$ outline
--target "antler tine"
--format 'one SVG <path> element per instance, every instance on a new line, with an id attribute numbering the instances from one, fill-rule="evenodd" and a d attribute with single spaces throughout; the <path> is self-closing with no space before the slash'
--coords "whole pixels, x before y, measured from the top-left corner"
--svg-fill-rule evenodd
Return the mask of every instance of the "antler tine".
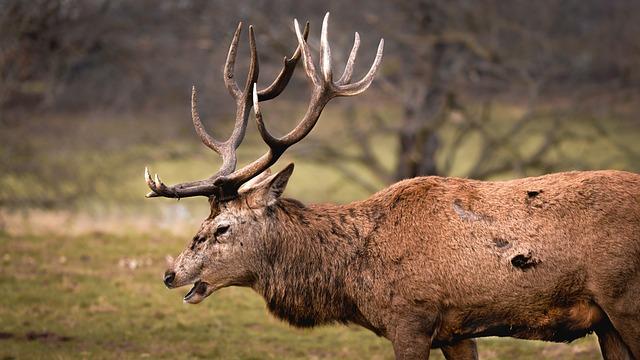
<path id="1" fill-rule="evenodd" d="M 183 183 L 171 186 L 166 186 L 159 178 L 157 174 L 155 176 L 155 180 L 152 179 L 147 167 L 145 167 L 145 180 L 151 191 L 144 196 L 148 198 L 157 197 L 180 198 L 196 196 L 208 196 L 214 193 L 217 188 L 210 179 L 202 180 L 187 183 Z"/>
<path id="2" fill-rule="evenodd" d="M 294 19 L 294 26 L 299 45 L 300 46 L 303 59 L 303 66 L 308 77 L 314 85 L 319 86 L 321 85 L 321 82 L 317 75 L 310 52 L 310 49 L 306 41 L 303 37 L 300 31 L 299 25 L 297 19 Z"/>
<path id="3" fill-rule="evenodd" d="M 332 80 L 331 54 L 330 46 L 328 40 L 328 26 L 329 12 L 327 12 L 323 20 L 321 32 L 320 60 L 320 68 L 323 76 L 323 80 L 329 84 Z"/>
<path id="4" fill-rule="evenodd" d="M 248 119 L 252 104 L 251 94 L 252 86 L 256 83 L 259 73 L 259 65 L 254 31 L 252 25 L 249 29 L 250 59 L 249 69 L 244 89 L 239 98 L 236 98 L 237 105 L 236 108 L 236 118 L 233 131 L 229 139 L 224 143 L 225 149 L 229 156 L 233 156 L 234 163 L 230 172 L 220 174 L 225 175 L 235 170 L 235 151 L 244 138 L 248 121 Z M 221 153 L 224 162 L 225 157 Z"/>
<path id="5" fill-rule="evenodd" d="M 259 91 L 259 101 L 265 101 L 270 100 L 276 97 L 285 89 L 293 74 L 298 61 L 301 55 L 301 50 L 298 45 L 291 58 L 284 58 L 283 68 L 271 85 L 264 89 Z M 224 71 L 225 83 L 231 95 L 236 99 L 242 96 L 242 93 L 234 79 L 234 68 L 238 42 L 242 27 L 242 23 L 240 22 L 234 35 L 229 51 L 225 65 Z M 246 94 L 251 91 L 251 85 L 257 81 L 257 77 L 254 79 L 248 75 L 245 87 Z M 309 21 L 305 25 L 303 37 L 306 41 L 309 31 Z M 250 40 L 254 45 L 250 45 L 251 49 L 255 49 L 255 39 L 254 35 L 250 33 Z M 253 33 L 253 27 L 250 25 L 250 32 Z M 252 63 L 257 64 L 257 58 L 255 63 L 252 58 Z"/>
<path id="6" fill-rule="evenodd" d="M 249 27 L 249 35 L 250 57 L 250 61 L 248 73 L 243 93 L 241 94 L 246 98 L 250 98 L 251 91 L 254 83 L 256 84 L 259 73 L 259 65 L 257 55 L 257 51 L 254 30 L 252 24 Z M 248 103 L 251 104 L 250 100 Z"/>
<path id="7" fill-rule="evenodd" d="M 237 83 L 234 78 L 234 73 L 235 63 L 237 52 L 239 37 L 241 33 L 242 27 L 242 22 L 239 22 L 233 37 L 228 53 L 223 72 L 224 74 L 224 81 L 227 88 L 232 97 L 236 99 L 241 96 L 241 91 Z"/>
<path id="8" fill-rule="evenodd" d="M 277 144 L 277 138 L 273 137 L 266 129 L 263 119 L 261 111 L 259 105 L 259 93 L 257 90 L 257 85 L 254 85 L 253 94 L 252 98 L 254 106 L 254 112 L 258 129 L 261 136 L 265 143 L 270 147 L 271 147 Z"/>
<path id="9" fill-rule="evenodd" d="M 285 88 L 292 77 L 297 64 L 302 54 L 299 44 L 291 57 L 291 58 L 284 57 L 283 67 L 273 83 L 264 89 L 258 91 L 258 97 L 259 101 L 266 101 L 277 97 Z M 302 37 L 306 40 L 308 38 L 309 30 L 309 22 L 306 22 Z"/>
<path id="10" fill-rule="evenodd" d="M 309 47 L 305 40 L 302 38 L 297 20 L 294 20 L 294 26 L 299 43 L 302 50 L 304 68 L 307 75 L 315 87 L 330 93 L 331 97 L 342 96 L 353 96 L 361 93 L 367 89 L 373 80 L 382 60 L 384 45 L 384 39 L 380 40 L 375 59 L 367 74 L 359 81 L 355 83 L 348 83 L 353 73 L 353 68 L 359 47 L 360 43 L 359 33 L 355 34 L 354 44 L 352 49 L 343 74 L 336 83 L 331 80 L 332 74 L 329 43 L 327 38 L 328 28 L 329 12 L 324 17 L 321 36 L 320 63 L 322 74 L 322 80 L 318 75 L 311 56 Z"/>
<path id="11" fill-rule="evenodd" d="M 192 86 L 191 103 L 191 107 L 192 121 L 195 129 L 202 142 L 208 147 L 213 150 L 220 155 L 220 148 L 222 144 L 211 137 L 204 128 L 199 115 L 197 108 L 197 95 L 195 86 Z"/>
<path id="12" fill-rule="evenodd" d="M 365 91 L 369 87 L 373 80 L 381 63 L 383 54 L 384 44 L 384 39 L 381 39 L 379 43 L 377 51 L 376 56 L 371 67 L 366 75 L 359 81 L 355 83 L 347 84 L 341 84 L 337 86 L 336 96 L 352 96 L 357 95 Z"/>
<path id="13" fill-rule="evenodd" d="M 351 51 L 346 65 L 343 74 L 337 82 L 338 85 L 342 85 L 348 83 L 351 79 L 353 73 L 353 69 L 357 55 L 358 50 L 360 45 L 360 40 L 359 33 L 355 31 L 354 43 Z"/>

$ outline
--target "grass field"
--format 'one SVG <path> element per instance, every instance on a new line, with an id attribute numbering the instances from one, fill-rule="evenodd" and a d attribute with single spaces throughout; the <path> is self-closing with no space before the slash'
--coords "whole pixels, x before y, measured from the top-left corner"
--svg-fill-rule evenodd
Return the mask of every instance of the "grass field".
<path id="1" fill-rule="evenodd" d="M 187 289 L 167 290 L 160 281 L 166 254 L 178 254 L 185 240 L 169 234 L 155 233 L 117 235 L 96 232 L 73 236 L 47 235 L 0 235 L 0 359 L 53 359 L 82 358 L 93 359 L 138 358 L 302 359 L 325 358 L 392 359 L 391 343 L 359 327 L 330 326 L 312 330 L 296 330 L 269 315 L 261 298 L 250 290 L 237 288 L 223 289 L 199 305 L 185 305 L 181 299 Z M 566 345 L 504 339 L 486 339 L 479 341 L 482 359 L 599 359 L 595 338 L 591 337 Z M 441 359 L 440 351 L 433 351 L 432 359 Z"/>
<path id="2" fill-rule="evenodd" d="M 145 200 L 142 196 L 146 191 L 142 176 L 143 167 L 148 164 L 169 183 L 208 176 L 218 164 L 215 157 L 202 147 L 192 133 L 187 117 L 167 115 L 139 123 L 135 117 L 114 120 L 102 117 L 84 119 L 59 117 L 13 124 L 10 132 L 0 134 L 0 204 L 9 204 L 0 209 L 0 359 L 131 358 L 313 359 L 317 358 L 392 359 L 392 348 L 388 341 L 358 327 L 331 326 L 305 331 L 294 329 L 270 316 L 261 298 L 250 290 L 236 288 L 224 289 L 197 306 L 181 304 L 186 290 L 169 291 L 163 287 L 161 276 L 165 269 L 165 255 L 177 255 L 207 214 L 205 199 L 187 199 L 179 202 L 163 199 Z M 328 164 L 313 164 L 297 158 L 296 169 L 286 195 L 308 202 L 323 201 L 345 202 L 366 197 L 367 192 L 347 181 Z M 599 359 L 599 353 L 594 336 L 567 345 L 491 338 L 478 341 L 482 359 Z M 576 158 L 589 161 L 596 167 L 608 157 L 623 159 L 623 155 L 613 152 L 609 140 L 595 138 L 588 144 L 574 144 L 571 149 Z M 615 135 L 639 153 L 638 130 L 614 123 L 607 126 Z M 340 129 L 339 119 L 329 108 L 314 136 L 331 138 L 333 129 Z M 253 136 L 241 150 L 241 163 L 251 159 L 264 149 Z M 394 143 L 391 138 L 380 139 L 378 150 L 387 164 L 393 156 Z M 472 139 L 460 150 L 460 167 L 473 151 Z M 613 162 L 614 167 L 625 168 L 625 162 Z M 441 358 L 440 351 L 434 351 L 431 358 Z M 281 166 L 294 158 L 286 157 L 280 161 Z M 521 144 L 525 149 L 536 136 Z M 45 123 L 47 131 L 35 131 Z"/>

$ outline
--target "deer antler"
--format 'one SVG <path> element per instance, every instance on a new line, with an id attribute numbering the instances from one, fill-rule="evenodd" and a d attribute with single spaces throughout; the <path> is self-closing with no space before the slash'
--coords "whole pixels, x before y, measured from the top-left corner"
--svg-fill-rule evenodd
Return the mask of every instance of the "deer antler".
<path id="1" fill-rule="evenodd" d="M 207 179 L 182 183 L 171 186 L 166 186 L 157 175 L 152 179 L 149 170 L 145 167 L 145 180 L 151 191 L 145 197 L 156 197 L 161 196 L 173 198 L 179 198 L 195 196 L 209 196 L 217 192 L 218 186 L 213 183 L 218 177 L 227 175 L 234 171 L 237 163 L 236 150 L 244 138 L 249 115 L 253 101 L 251 93 L 253 84 L 257 81 L 259 70 L 256 45 L 253 27 L 249 26 L 249 38 L 251 57 L 247 79 L 242 92 L 234 78 L 234 68 L 242 23 L 239 23 L 233 37 L 223 71 L 225 84 L 229 92 L 236 102 L 236 118 L 233 132 L 227 140 L 222 142 L 216 140 L 207 133 L 200 119 L 197 109 L 197 100 L 195 87 L 192 88 L 191 109 L 194 127 L 202 142 L 221 156 L 223 160 L 223 164 L 217 172 Z M 258 92 L 259 101 L 266 101 L 276 97 L 285 89 L 293 74 L 297 63 L 301 56 L 301 48 L 298 46 L 290 59 L 285 57 L 282 70 L 270 86 Z M 304 31 L 304 38 L 308 37 L 309 23 L 306 23 Z"/>
<path id="2" fill-rule="evenodd" d="M 227 141 L 220 143 L 211 138 L 203 128 L 195 107 L 195 91 L 192 97 L 192 111 L 194 125 L 203 142 L 223 157 L 223 165 L 217 173 L 205 180 L 175 185 L 171 187 L 165 186 L 156 175 L 155 182 L 145 170 L 146 181 L 152 191 L 148 196 L 182 197 L 199 195 L 214 196 L 220 201 L 235 197 L 240 186 L 273 165 L 288 148 L 302 139 L 313 129 L 325 106 L 332 98 L 342 96 L 353 96 L 364 92 L 371 84 L 382 60 L 384 40 L 380 40 L 376 56 L 367 74 L 360 80 L 354 83 L 350 83 L 360 40 L 356 32 L 353 47 L 341 78 L 337 81 L 333 81 L 330 47 L 328 40 L 328 26 L 329 12 L 324 17 L 321 34 L 320 59 L 319 63 L 321 74 L 317 72 L 306 41 L 309 23 L 301 33 L 298 22 L 294 19 L 294 25 L 299 44 L 295 54 L 289 62 L 285 59 L 285 64 L 282 71 L 274 83 L 262 91 L 258 91 L 255 83 L 258 73 L 257 58 L 252 28 L 250 28 L 251 62 L 249 76 L 242 92 L 233 80 L 233 68 L 240 26 L 234 36 L 225 67 L 225 83 L 230 93 L 237 103 L 236 125 L 231 136 Z M 291 77 L 295 66 L 294 57 L 302 55 L 305 72 L 312 85 L 311 99 L 306 112 L 302 119 L 293 130 L 281 137 L 275 137 L 269 133 L 265 126 L 258 102 L 276 97 L 284 88 Z M 270 149 L 259 158 L 241 169 L 234 171 L 236 163 L 235 151 L 242 139 L 246 129 L 248 113 L 253 104 L 258 129 L 262 138 Z"/>
<path id="3" fill-rule="evenodd" d="M 353 47 L 343 75 L 339 81 L 333 83 L 330 50 L 328 39 L 328 28 L 329 12 L 324 17 L 321 34 L 320 61 L 321 75 L 317 73 L 307 42 L 300 30 L 298 22 L 294 19 L 294 26 L 302 54 L 305 71 L 312 84 L 312 90 L 311 99 L 306 112 L 302 119 L 295 128 L 285 135 L 278 138 L 271 135 L 265 126 L 258 102 L 259 94 L 254 84 L 253 95 L 254 109 L 258 129 L 269 150 L 258 159 L 243 168 L 228 175 L 219 177 L 214 183 L 219 186 L 236 189 L 245 182 L 273 165 L 288 148 L 302 139 L 313 129 L 324 107 L 332 98 L 342 96 L 353 96 L 364 92 L 371 84 L 382 60 L 384 40 L 380 41 L 375 59 L 367 74 L 359 82 L 349 83 L 353 71 L 353 67 L 359 45 L 359 35 L 356 33 Z"/>

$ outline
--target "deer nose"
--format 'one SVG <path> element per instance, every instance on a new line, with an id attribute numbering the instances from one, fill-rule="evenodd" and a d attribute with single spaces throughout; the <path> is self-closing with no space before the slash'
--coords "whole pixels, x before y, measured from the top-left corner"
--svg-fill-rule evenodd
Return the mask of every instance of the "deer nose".
<path id="1" fill-rule="evenodd" d="M 172 284 L 175 278 L 176 273 L 173 271 L 167 270 L 164 275 L 164 283 L 166 287 L 171 288 L 172 286 Z"/>

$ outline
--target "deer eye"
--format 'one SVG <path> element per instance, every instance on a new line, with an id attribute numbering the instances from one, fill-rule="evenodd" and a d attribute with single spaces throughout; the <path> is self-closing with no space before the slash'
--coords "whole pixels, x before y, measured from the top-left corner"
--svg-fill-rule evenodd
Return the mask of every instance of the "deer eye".
<path id="1" fill-rule="evenodd" d="M 204 236 L 200 235 L 196 235 L 193 240 L 194 240 L 195 243 L 200 244 L 206 241 L 208 239 Z"/>
<path id="2" fill-rule="evenodd" d="M 218 237 L 225 234 L 229 229 L 231 227 L 228 225 L 219 225 L 215 231 L 214 236 L 217 237 Z"/>

